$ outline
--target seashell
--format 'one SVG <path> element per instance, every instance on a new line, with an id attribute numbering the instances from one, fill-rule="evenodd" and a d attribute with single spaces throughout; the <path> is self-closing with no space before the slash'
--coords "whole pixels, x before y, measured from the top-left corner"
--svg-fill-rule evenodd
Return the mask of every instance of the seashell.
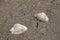
<path id="1" fill-rule="evenodd" d="M 48 22 L 49 18 L 48 19 L 47 15 L 43 12 L 33 15 L 39 20 L 43 22 Z"/>
<path id="2" fill-rule="evenodd" d="M 14 34 L 20 34 L 25 32 L 26 30 L 27 32 L 27 27 L 23 25 L 16 23 L 10 30 L 11 33 Z"/>

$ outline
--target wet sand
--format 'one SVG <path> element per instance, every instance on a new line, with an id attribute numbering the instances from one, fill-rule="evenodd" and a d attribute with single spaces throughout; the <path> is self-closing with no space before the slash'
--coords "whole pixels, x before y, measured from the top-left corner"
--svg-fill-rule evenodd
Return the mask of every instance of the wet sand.
<path id="1" fill-rule="evenodd" d="M 0 0 L 0 40 L 60 40 L 60 0 Z M 9 30 L 11 29 L 11 26 L 12 28 L 15 23 L 19 23 L 28 27 L 28 30 L 26 32 L 19 35 L 12 35 Z M 40 12 L 45 12 L 49 18 L 49 21 L 46 23 L 41 22 L 37 20 L 36 19 L 33 15 L 39 13 Z"/>

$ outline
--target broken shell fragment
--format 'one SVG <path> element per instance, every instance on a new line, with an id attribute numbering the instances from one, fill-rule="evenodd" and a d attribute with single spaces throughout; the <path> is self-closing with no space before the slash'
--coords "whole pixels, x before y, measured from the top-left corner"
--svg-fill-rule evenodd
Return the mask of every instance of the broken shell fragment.
<path id="1" fill-rule="evenodd" d="M 39 20 L 43 22 L 48 22 L 49 19 L 46 14 L 42 12 L 42 13 L 35 14 L 34 16 Z"/>
<path id="2" fill-rule="evenodd" d="M 14 34 L 20 34 L 26 31 L 27 31 L 27 27 L 23 25 L 16 23 L 10 30 L 11 33 Z"/>

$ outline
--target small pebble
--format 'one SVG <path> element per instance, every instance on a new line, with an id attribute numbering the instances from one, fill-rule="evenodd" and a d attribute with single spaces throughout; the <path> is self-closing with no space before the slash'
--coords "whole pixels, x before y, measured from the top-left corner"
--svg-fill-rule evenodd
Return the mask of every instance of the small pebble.
<path id="1" fill-rule="evenodd" d="M 27 27 L 23 25 L 17 23 L 15 24 L 14 25 L 10 30 L 11 33 L 14 34 L 20 34 L 25 32 L 26 30 L 27 32 Z"/>

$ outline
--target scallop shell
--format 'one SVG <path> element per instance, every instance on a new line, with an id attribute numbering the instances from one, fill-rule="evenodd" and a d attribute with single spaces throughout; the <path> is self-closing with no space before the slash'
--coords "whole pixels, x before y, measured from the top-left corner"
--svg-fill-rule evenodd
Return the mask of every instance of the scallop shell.
<path id="1" fill-rule="evenodd" d="M 43 22 L 48 22 L 49 19 L 47 15 L 43 12 L 33 15 L 39 20 Z"/>
<path id="2" fill-rule="evenodd" d="M 27 31 L 27 27 L 23 25 L 16 23 L 10 30 L 11 33 L 14 34 L 20 34 L 26 31 Z"/>

